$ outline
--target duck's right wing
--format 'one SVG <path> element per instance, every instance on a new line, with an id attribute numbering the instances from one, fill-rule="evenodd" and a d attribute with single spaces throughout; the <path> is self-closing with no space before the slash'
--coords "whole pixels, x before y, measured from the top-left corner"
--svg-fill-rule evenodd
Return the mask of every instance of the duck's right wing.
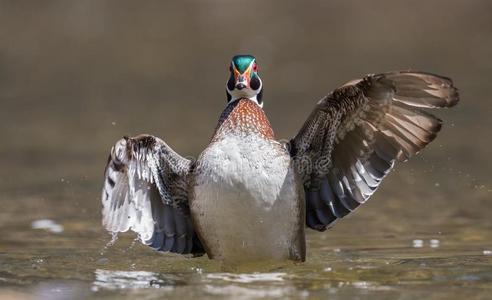
<path id="1" fill-rule="evenodd" d="M 124 232 L 131 230 L 137 233 L 141 242 L 157 250 L 183 254 L 191 253 L 199 255 L 204 253 L 203 247 L 195 233 L 190 219 L 188 203 L 188 175 L 193 162 L 177 154 L 162 140 L 150 135 L 141 135 L 133 138 L 124 138 L 120 140 L 112 147 L 105 173 L 105 180 L 102 195 L 103 213 L 103 224 L 107 230 L 113 233 Z"/>

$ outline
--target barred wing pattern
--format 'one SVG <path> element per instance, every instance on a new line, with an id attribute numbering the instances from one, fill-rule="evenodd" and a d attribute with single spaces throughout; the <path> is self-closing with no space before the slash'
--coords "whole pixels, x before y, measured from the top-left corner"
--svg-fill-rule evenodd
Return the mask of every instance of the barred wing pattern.
<path id="1" fill-rule="evenodd" d="M 187 189 L 188 185 L 187 178 L 192 165 L 191 161 L 180 156 L 161 140 L 149 135 L 141 135 L 134 138 L 124 138 L 118 141 L 112 149 L 105 172 L 105 181 L 102 194 L 103 214 L 103 224 L 108 231 L 115 233 L 131 230 L 137 233 L 141 242 L 157 250 L 183 254 L 203 254 L 204 250 L 193 229 L 189 213 Z"/>
<path id="2" fill-rule="evenodd" d="M 306 204 L 306 223 L 309 228 L 322 231 L 369 199 L 397 161 L 404 161 L 417 153 L 433 140 L 441 127 L 441 120 L 419 108 L 437 108 L 454 106 L 459 100 L 458 92 L 450 79 L 436 75 L 420 72 L 401 71 L 367 76 L 362 79 L 352 81 L 337 89 L 319 101 L 314 110 L 299 132 L 289 143 L 290 152 L 304 181 Z"/>

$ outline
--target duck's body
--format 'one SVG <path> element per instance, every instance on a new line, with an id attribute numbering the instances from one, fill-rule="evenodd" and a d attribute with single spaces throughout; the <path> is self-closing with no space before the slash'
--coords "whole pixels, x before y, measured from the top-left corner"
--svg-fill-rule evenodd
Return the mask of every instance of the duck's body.
<path id="1" fill-rule="evenodd" d="M 195 227 L 210 257 L 222 260 L 247 261 L 266 259 L 283 259 L 304 260 L 305 254 L 304 222 L 304 204 L 302 184 L 295 171 L 290 155 L 285 146 L 275 140 L 263 110 L 256 104 L 248 99 L 241 99 L 230 104 L 230 108 L 226 109 L 227 121 L 219 125 L 211 143 L 198 158 L 194 174 L 193 193 L 190 198 L 191 213 Z"/>
<path id="2" fill-rule="evenodd" d="M 441 126 L 441 121 L 418 108 L 450 107 L 458 103 L 458 94 L 450 79 L 427 73 L 403 71 L 372 75 L 347 83 L 320 100 L 300 131 L 287 144 L 277 141 L 262 107 L 262 82 L 258 75 L 255 58 L 246 54 L 233 57 L 226 87 L 228 104 L 221 116 L 210 143 L 196 160 L 181 157 L 162 140 L 149 135 L 120 139 L 112 149 L 106 169 L 103 193 L 103 223 L 109 232 L 135 231 L 143 243 L 163 252 L 200 255 L 206 253 L 210 258 L 232 263 L 265 260 L 287 260 L 302 261 L 306 258 L 304 227 L 323 231 L 367 201 L 397 162 L 406 160 L 418 152 L 434 139 Z"/>

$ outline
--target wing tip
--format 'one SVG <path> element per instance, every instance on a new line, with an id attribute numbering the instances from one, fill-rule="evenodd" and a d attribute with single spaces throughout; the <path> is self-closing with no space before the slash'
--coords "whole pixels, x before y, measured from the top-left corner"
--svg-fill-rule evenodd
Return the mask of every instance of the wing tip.
<path id="1" fill-rule="evenodd" d="M 459 103 L 460 97 L 458 88 L 456 88 L 452 79 L 448 77 L 425 71 L 409 70 L 404 70 L 400 71 L 392 71 L 375 75 L 374 78 L 387 78 L 393 81 L 396 85 L 400 82 L 404 81 L 405 77 L 410 76 L 415 77 L 423 81 L 428 88 L 431 88 L 434 92 L 430 94 L 445 101 L 438 103 L 432 103 L 432 105 L 427 105 L 420 103 L 423 107 L 430 108 L 447 108 L 455 106 Z M 421 86 L 420 89 L 425 89 L 426 86 Z"/>

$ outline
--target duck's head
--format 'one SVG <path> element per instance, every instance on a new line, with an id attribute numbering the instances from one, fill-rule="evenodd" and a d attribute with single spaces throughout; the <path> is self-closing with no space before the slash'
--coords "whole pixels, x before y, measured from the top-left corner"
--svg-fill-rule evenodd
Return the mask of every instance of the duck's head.
<path id="1" fill-rule="evenodd" d="M 255 57 L 248 55 L 237 55 L 233 57 L 229 67 L 230 75 L 226 85 L 227 98 L 228 102 L 231 102 L 241 98 L 248 98 L 256 102 L 259 106 L 263 107 L 262 96 L 262 90 L 263 92 L 262 82 L 258 74 L 258 66 Z"/>

